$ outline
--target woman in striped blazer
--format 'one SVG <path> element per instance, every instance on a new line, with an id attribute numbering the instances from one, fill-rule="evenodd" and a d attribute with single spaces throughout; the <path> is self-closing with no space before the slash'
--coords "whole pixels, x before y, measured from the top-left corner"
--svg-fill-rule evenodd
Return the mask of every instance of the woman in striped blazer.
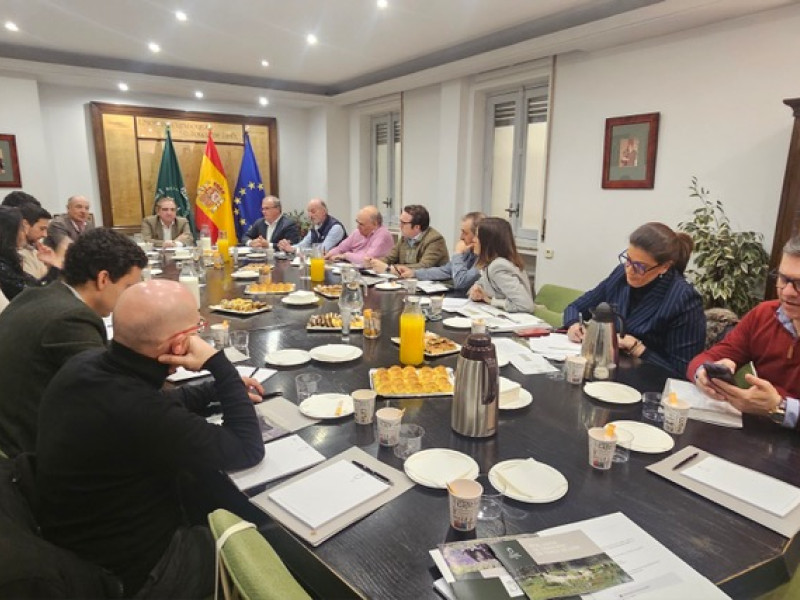
<path id="1" fill-rule="evenodd" d="M 693 242 L 687 234 L 675 232 L 664 223 L 650 222 L 639 227 L 630 236 L 628 249 L 619 255 L 620 264 L 604 281 L 569 305 L 564 312 L 564 327 L 568 328 L 568 337 L 573 341 L 582 341 L 584 332 L 579 318 L 589 319 L 592 311 L 601 301 L 611 304 L 624 318 L 626 335 L 619 338 L 619 349 L 645 361 L 657 364 L 671 371 L 673 376 L 684 377 L 689 360 L 703 350 L 706 323 L 701 296 L 683 275 L 693 248 Z"/>

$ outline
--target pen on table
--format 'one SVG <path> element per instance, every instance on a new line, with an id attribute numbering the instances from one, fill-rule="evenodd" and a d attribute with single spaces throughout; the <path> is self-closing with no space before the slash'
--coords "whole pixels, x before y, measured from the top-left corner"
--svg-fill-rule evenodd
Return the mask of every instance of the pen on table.
<path id="1" fill-rule="evenodd" d="M 367 473 L 371 475 L 377 479 L 390 486 L 394 484 L 389 478 L 377 472 L 363 464 L 359 462 L 355 461 L 351 461 L 354 466 Z"/>
<path id="2" fill-rule="evenodd" d="M 674 466 L 672 468 L 673 471 L 677 470 L 690 462 L 698 456 L 700 452 L 694 452 L 684 459 L 679 462 Z"/>

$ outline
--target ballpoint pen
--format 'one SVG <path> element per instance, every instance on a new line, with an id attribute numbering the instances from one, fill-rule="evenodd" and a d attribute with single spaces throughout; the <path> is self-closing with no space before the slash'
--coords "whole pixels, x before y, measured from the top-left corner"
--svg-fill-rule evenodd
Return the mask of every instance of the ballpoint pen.
<path id="1" fill-rule="evenodd" d="M 690 462 L 698 456 L 699 456 L 699 452 L 694 452 L 684 459 L 679 462 L 674 466 L 672 468 L 673 471 L 677 470 Z"/>
<path id="2" fill-rule="evenodd" d="M 355 461 L 351 461 L 354 466 L 367 473 L 371 475 L 377 479 L 390 486 L 394 484 L 389 478 L 377 472 L 363 464 L 359 462 Z"/>

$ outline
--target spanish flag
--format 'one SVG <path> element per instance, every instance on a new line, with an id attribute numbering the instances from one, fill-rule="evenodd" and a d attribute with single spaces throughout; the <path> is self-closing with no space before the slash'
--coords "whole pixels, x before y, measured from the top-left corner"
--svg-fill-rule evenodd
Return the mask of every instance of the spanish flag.
<path id="1" fill-rule="evenodd" d="M 230 247 L 235 246 L 237 241 L 232 204 L 227 182 L 221 161 L 213 140 L 210 130 L 199 174 L 197 195 L 195 203 L 196 207 L 196 225 L 199 231 L 205 224 L 210 229 L 212 244 L 216 242 L 219 231 L 227 231 Z"/>

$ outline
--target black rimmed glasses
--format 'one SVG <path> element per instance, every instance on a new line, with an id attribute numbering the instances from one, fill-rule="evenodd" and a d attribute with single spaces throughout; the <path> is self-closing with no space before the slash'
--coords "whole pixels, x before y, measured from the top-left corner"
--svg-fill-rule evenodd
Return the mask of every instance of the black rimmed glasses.
<path id="1" fill-rule="evenodd" d="M 776 282 L 776 286 L 779 290 L 783 290 L 787 285 L 791 284 L 796 294 L 800 294 L 800 279 L 794 279 L 787 276 L 783 274 L 776 270 L 770 272 L 770 277 L 774 278 Z"/>
<path id="2" fill-rule="evenodd" d="M 400 226 L 406 225 L 411 226 L 413 222 L 412 220 L 405 221 L 401 219 L 399 222 Z"/>
<path id="3" fill-rule="evenodd" d="M 647 264 L 637 261 L 631 260 L 626 250 L 617 255 L 620 263 L 620 264 L 626 267 L 630 267 L 636 275 L 642 275 L 660 266 L 660 263 L 649 267 Z"/>

